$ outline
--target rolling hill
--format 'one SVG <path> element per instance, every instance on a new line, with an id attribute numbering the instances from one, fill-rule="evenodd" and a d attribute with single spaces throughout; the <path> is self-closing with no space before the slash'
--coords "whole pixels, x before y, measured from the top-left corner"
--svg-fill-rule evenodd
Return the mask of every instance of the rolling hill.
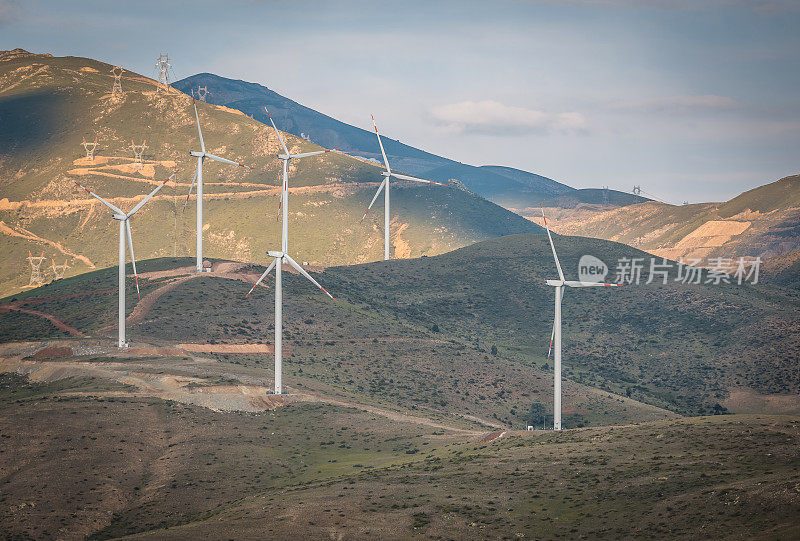
<path id="1" fill-rule="evenodd" d="M 547 204 L 554 231 L 570 235 L 582 235 L 622 242 L 654 254 L 675 260 L 682 258 L 703 260 L 707 266 L 709 258 L 761 257 L 765 259 L 788 253 L 800 248 L 800 176 L 795 175 L 752 189 L 724 203 L 705 203 L 677 206 L 651 201 L 611 209 L 590 205 L 563 205 L 558 199 Z M 523 214 L 537 223 L 542 223 L 537 209 L 530 209 Z"/>
<path id="2" fill-rule="evenodd" d="M 305 386 L 327 385 L 377 401 L 446 414 L 484 415 L 519 427 L 533 399 L 549 406 L 552 393 L 546 358 L 552 318 L 552 289 L 543 282 L 554 275 L 549 245 L 542 235 L 516 235 L 485 241 L 439 256 L 325 269 L 317 278 L 340 300 L 332 304 L 299 279 L 290 276 L 286 294 L 285 339 L 293 353 L 292 368 Z M 800 366 L 800 320 L 796 308 L 798 291 L 770 284 L 685 284 L 674 280 L 677 269 L 665 284 L 659 279 L 647 285 L 648 268 L 643 269 L 641 284 L 615 289 L 568 291 L 564 302 L 565 362 L 569 426 L 651 418 L 661 410 L 692 416 L 726 408 L 732 411 L 763 411 L 748 404 L 778 400 L 788 412 L 800 410 Z M 129 332 L 133 340 L 173 348 L 176 342 L 245 343 L 271 341 L 272 302 L 270 289 L 257 289 L 247 302 L 230 302 L 242 297 L 262 267 L 251 267 L 174 282 L 176 274 L 158 274 L 165 268 L 190 266 L 189 260 L 162 259 L 141 263 L 142 296 L 173 283 Z M 116 303 L 114 268 L 67 279 L 5 300 L 0 336 L 5 341 L 62 336 L 62 332 L 29 310 L 50 314 L 88 336 L 111 336 Z M 620 258 L 647 257 L 645 253 L 618 243 L 575 237 L 558 237 L 559 255 L 567 275 L 575 277 L 579 256 L 592 253 L 613 267 Z M 269 371 L 269 355 L 248 357 L 247 366 Z M 622 412 L 607 397 L 620 396 L 632 401 Z M 197 318 L 200 305 L 210 316 Z M 134 295 L 128 297 L 131 311 L 137 303 Z"/>
<path id="3" fill-rule="evenodd" d="M 68 261 L 67 276 L 116 263 L 116 234 L 109 217 L 97 203 L 75 187 L 76 180 L 127 209 L 175 169 L 181 170 L 176 182 L 171 183 L 131 221 L 138 258 L 187 255 L 194 253 L 195 195 L 183 209 L 196 162 L 187 152 L 199 146 L 191 99 L 183 93 L 161 89 L 151 79 L 126 71 L 122 77 L 123 96 L 112 95 L 112 66 L 86 58 L 37 55 L 18 50 L 0 53 L 0 247 L 4 255 L 0 268 L 0 294 L 9 294 L 27 286 L 32 275 L 28 255 L 45 254 L 42 270 L 48 280 L 56 274 L 51 266 Z M 277 198 L 281 166 L 274 157 L 280 146 L 272 129 L 234 109 L 199 103 L 199 113 L 209 151 L 252 166 L 252 171 L 211 162 L 206 164 L 205 243 L 207 256 L 258 262 L 279 238 Z M 357 223 L 380 180 L 380 169 L 370 162 L 333 152 L 321 157 L 292 162 L 290 189 L 291 244 L 295 259 L 321 265 L 365 262 L 382 258 L 382 208 L 377 208 L 363 224 Z M 541 231 L 539 227 L 465 190 L 398 183 L 393 195 L 392 239 L 395 258 L 437 254 L 494 236 Z M 294 152 L 320 147 L 289 134 L 286 142 Z M 131 141 L 147 143 L 142 165 L 134 163 Z M 87 159 L 81 142 L 99 140 L 94 159 Z"/>
<path id="4" fill-rule="evenodd" d="M 4 472 L 0 532 L 9 537 L 184 538 L 216 537 L 407 538 L 421 536 L 467 538 L 618 538 L 683 536 L 789 538 L 797 535 L 800 395 L 798 291 L 778 285 L 645 284 L 616 289 L 567 291 L 565 302 L 565 432 L 525 431 L 532 408 L 552 401 L 552 372 L 544 361 L 552 316 L 552 292 L 543 280 L 555 274 L 547 240 L 541 235 L 517 235 L 488 240 L 438 256 L 328 268 L 316 276 L 340 301 L 333 303 L 294 273 L 285 274 L 284 380 L 291 394 L 278 397 L 267 393 L 272 381 L 272 284 L 242 298 L 263 267 L 216 260 L 212 274 L 192 274 L 190 257 L 140 261 L 143 301 L 128 295 L 130 349 L 113 348 L 116 268 L 101 269 L 62 280 L 0 300 L 0 471 Z M 586 238 L 558 237 L 559 252 L 567 277 L 575 277 L 578 257 L 589 252 L 607 261 L 648 255 L 622 244 Z M 754 414 L 696 416 L 729 411 Z"/>
<path id="5" fill-rule="evenodd" d="M 339 121 L 287 98 L 259 84 L 231 79 L 208 73 L 200 73 L 174 83 L 174 87 L 188 94 L 192 87 L 203 86 L 209 90 L 208 102 L 239 110 L 252 117 L 266 123 L 267 118 L 261 104 L 266 104 L 279 125 L 298 137 L 304 135 L 314 142 L 327 148 L 339 148 L 345 152 L 374 160 L 382 160 L 374 133 Z M 472 166 L 429 153 L 387 137 L 383 137 L 386 152 L 393 167 L 440 182 L 457 179 L 475 193 L 499 205 L 513 210 L 538 205 L 539 201 L 560 195 L 576 193 L 574 197 L 582 198 L 581 194 L 573 188 L 543 176 L 505 166 Z M 617 206 L 631 199 L 621 192 L 608 190 L 613 195 L 609 204 Z M 645 201 L 645 198 L 635 197 L 634 201 Z"/>

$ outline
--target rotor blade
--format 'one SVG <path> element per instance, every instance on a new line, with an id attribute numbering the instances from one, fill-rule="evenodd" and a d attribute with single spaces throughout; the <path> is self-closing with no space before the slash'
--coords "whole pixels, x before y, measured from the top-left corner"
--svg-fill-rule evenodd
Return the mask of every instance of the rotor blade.
<path id="1" fill-rule="evenodd" d="M 387 171 L 391 174 L 391 170 L 388 161 L 382 142 L 381 138 L 379 133 L 374 119 L 374 115 L 371 115 L 375 132 L 378 138 L 379 143 L 382 154 Z"/>
<path id="2" fill-rule="evenodd" d="M 152 197 L 168 182 L 177 174 L 176 170 L 170 177 L 165 180 L 160 184 L 149 194 L 132 209 L 127 215 L 128 218 L 134 214 Z"/>
<path id="3" fill-rule="evenodd" d="M 369 211 L 383 189 L 386 182 L 388 182 L 388 177 L 386 177 L 381 183 L 376 193 L 364 214 L 361 220 L 362 224 L 366 216 Z"/>
<path id="4" fill-rule="evenodd" d="M 548 350 L 547 359 L 548 364 L 549 364 L 550 356 L 551 355 L 554 338 L 555 328 L 555 321 L 554 319 L 551 335 L 550 342 Z"/>
<path id="5" fill-rule="evenodd" d="M 326 150 L 309 152 L 291 155 L 290 157 L 293 158 L 300 158 L 318 155 L 329 152 L 331 151 L 327 148 Z"/>
<path id="6" fill-rule="evenodd" d="M 207 154 L 204 156 L 212 160 L 233 165 L 236 165 L 250 169 L 252 169 L 252 167 L 245 165 L 241 163 L 232 161 L 212 154 Z"/>
<path id="7" fill-rule="evenodd" d="M 198 168 L 196 168 L 193 180 L 190 186 L 190 189 L 186 199 L 184 203 L 183 209 L 185 212 L 185 209 L 187 205 L 193 188 L 197 180 L 198 176 Z"/>
<path id="8" fill-rule="evenodd" d="M 196 118 L 197 123 L 198 131 L 201 147 L 202 152 L 205 153 L 205 147 L 201 129 L 199 121 L 198 110 L 197 112 L 196 101 L 195 103 L 193 99 L 193 102 Z"/>
<path id="9" fill-rule="evenodd" d="M 81 183 L 76 182 L 77 186 L 78 186 L 89 194 L 97 199 L 113 211 L 121 215 L 126 214 L 118 208 L 107 201 L 87 188 L 80 184 Z"/>
<path id="10" fill-rule="evenodd" d="M 290 264 L 304 276 L 321 290 L 328 296 L 335 301 L 337 300 L 309 274 L 286 253 L 284 256 Z"/>
<path id="11" fill-rule="evenodd" d="M 249 295 L 260 283 L 275 266 L 279 258 L 275 258 L 256 282 L 248 293 L 247 293 L 245 298 L 247 298 Z"/>
<path id="12" fill-rule="evenodd" d="M 552 238 L 543 208 L 540 201 L 540 206 L 544 222 L 554 258 L 560 280 L 563 282 L 565 280 L 563 272 L 558 259 Z"/>
<path id="13" fill-rule="evenodd" d="M 261 102 L 275 131 L 278 137 L 286 155 L 288 156 L 290 154 L 286 146 L 280 133 L 277 129 L 273 120 L 267 109 L 266 105 Z"/>
<path id="14" fill-rule="evenodd" d="M 571 287 L 578 287 L 576 288 L 585 287 L 622 287 L 624 284 L 610 283 L 593 282 L 575 281 L 564 281 L 564 285 Z"/>
<path id="15" fill-rule="evenodd" d="M 138 276 L 136 266 L 132 241 L 132 235 L 129 220 L 125 220 L 126 231 L 131 259 L 137 292 L 137 295 L 141 301 L 141 299 L 138 281 Z"/>
<path id="16" fill-rule="evenodd" d="M 441 183 L 437 182 L 419 178 L 401 174 L 395 173 L 391 173 L 391 175 L 399 179 L 408 180 L 425 183 L 434 184 L 446 187 L 448 185 Z"/>

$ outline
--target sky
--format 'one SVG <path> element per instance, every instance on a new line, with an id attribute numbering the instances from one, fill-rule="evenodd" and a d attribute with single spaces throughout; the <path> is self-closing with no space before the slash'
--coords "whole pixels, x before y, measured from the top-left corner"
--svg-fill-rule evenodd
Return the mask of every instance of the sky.
<path id="1" fill-rule="evenodd" d="M 505 165 L 531 171 L 579 188 L 606 186 L 628 192 L 637 184 L 645 194 L 672 203 L 727 200 L 741 192 L 800 171 L 800 0 L 498 0 L 486 2 L 436 0 L 307 2 L 300 0 L 152 1 L 0 0 L 0 49 L 22 48 L 33 52 L 96 58 L 153 77 L 156 57 L 167 51 L 177 79 L 203 72 L 259 83 L 289 98 L 345 122 L 368 129 L 373 113 L 382 133 L 416 147 L 472 165 Z"/>

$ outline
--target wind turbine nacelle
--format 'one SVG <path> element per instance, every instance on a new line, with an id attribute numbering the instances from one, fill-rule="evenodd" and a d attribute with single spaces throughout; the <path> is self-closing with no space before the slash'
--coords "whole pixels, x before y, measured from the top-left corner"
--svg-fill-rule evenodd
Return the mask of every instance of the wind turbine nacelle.
<path id="1" fill-rule="evenodd" d="M 547 285 L 554 286 L 561 286 L 565 284 L 560 280 L 546 280 Z"/>
<path id="2" fill-rule="evenodd" d="M 126 219 L 127 217 L 128 216 L 117 214 L 112 215 L 113 219 L 122 221 Z"/>
<path id="3" fill-rule="evenodd" d="M 189 154 L 194 157 L 203 157 L 205 154 L 202 152 L 194 151 L 190 151 Z"/>
<path id="4" fill-rule="evenodd" d="M 390 177 L 392 175 L 388 172 L 386 171 L 382 171 L 384 172 L 381 172 L 382 176 L 386 177 Z"/>
<path id="5" fill-rule="evenodd" d="M 285 253 L 278 251 L 274 251 L 271 250 L 267 251 L 267 253 L 270 257 L 277 258 L 282 258 L 284 254 Z"/>
<path id="6" fill-rule="evenodd" d="M 277 157 L 279 159 L 284 160 L 288 160 L 292 157 L 290 155 L 284 154 L 278 154 Z"/>

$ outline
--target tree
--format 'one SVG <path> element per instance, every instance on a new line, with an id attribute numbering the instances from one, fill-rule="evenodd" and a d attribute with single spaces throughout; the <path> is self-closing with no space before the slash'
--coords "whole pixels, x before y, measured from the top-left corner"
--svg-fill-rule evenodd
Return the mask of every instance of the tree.
<path id="1" fill-rule="evenodd" d="M 493 356 L 497 356 L 498 354 L 498 348 L 495 346 L 497 345 L 492 345 L 491 348 L 491 353 Z"/>
<path id="2" fill-rule="evenodd" d="M 531 404 L 527 419 L 528 424 L 535 427 L 540 426 L 544 426 L 546 421 L 547 411 L 547 407 L 543 404 L 539 402 L 535 401 Z"/>

